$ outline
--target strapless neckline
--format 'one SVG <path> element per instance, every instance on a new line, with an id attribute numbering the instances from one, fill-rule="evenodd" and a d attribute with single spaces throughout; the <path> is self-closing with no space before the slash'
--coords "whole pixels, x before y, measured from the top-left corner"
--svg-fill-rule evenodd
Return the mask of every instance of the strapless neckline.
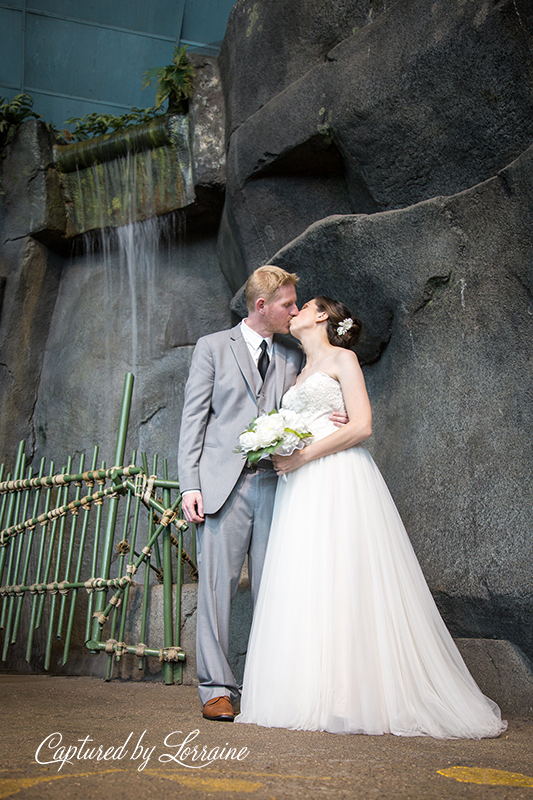
<path id="1" fill-rule="evenodd" d="M 334 432 L 337 428 L 329 418 L 333 412 L 346 411 L 340 383 L 325 371 L 316 371 L 303 380 L 301 384 L 292 386 L 283 397 L 282 406 L 295 412 L 300 416 L 306 427 L 313 435 L 315 440 Z"/>
<path id="2" fill-rule="evenodd" d="M 306 378 L 299 384 L 297 383 L 291 388 L 297 391 L 300 389 L 309 381 L 314 377 L 318 375 L 326 376 L 335 383 L 340 386 L 339 381 L 332 376 L 330 374 L 320 370 L 317 370 Z"/>

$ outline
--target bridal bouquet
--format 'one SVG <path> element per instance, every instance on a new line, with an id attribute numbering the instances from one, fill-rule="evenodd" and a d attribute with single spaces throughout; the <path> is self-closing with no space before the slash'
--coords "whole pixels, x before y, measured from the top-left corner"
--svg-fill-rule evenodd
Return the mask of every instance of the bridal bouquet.
<path id="1" fill-rule="evenodd" d="M 248 429 L 239 436 L 239 444 L 235 451 L 246 455 L 250 464 L 254 465 L 263 458 L 274 454 L 288 456 L 305 445 L 307 439 L 312 436 L 297 413 L 288 409 L 280 409 L 280 411 L 273 410 L 267 415 L 256 417 L 251 423 Z"/>

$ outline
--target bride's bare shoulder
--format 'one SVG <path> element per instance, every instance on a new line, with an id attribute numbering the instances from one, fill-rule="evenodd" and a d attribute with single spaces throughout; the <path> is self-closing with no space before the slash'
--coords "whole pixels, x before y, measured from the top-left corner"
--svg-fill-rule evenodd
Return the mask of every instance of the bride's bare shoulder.
<path id="1" fill-rule="evenodd" d="M 357 355 L 351 350 L 345 349 L 347 348 L 336 347 L 335 352 L 332 357 L 332 360 L 336 370 L 355 370 L 359 371 L 360 369 L 359 361 Z"/>

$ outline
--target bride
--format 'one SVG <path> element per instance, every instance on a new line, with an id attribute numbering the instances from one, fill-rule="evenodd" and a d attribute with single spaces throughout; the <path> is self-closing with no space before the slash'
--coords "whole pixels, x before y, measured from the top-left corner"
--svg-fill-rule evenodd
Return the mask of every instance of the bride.
<path id="1" fill-rule="evenodd" d="M 463 661 L 437 609 L 389 491 L 368 451 L 360 444 L 371 434 L 371 408 L 357 357 L 351 349 L 360 334 L 360 323 L 342 303 L 320 296 L 305 304 L 291 324 L 291 333 L 300 340 L 308 361 L 297 382 L 286 394 L 282 404 L 302 415 L 313 435 L 312 443 L 288 457 L 274 457 L 275 470 L 287 480 L 279 480 L 267 553 L 252 626 L 245 669 L 240 715 L 235 722 L 307 730 L 324 730 L 337 733 L 395 734 L 406 736 L 426 735 L 438 738 L 477 738 L 498 736 L 506 727 L 497 705 L 481 693 Z M 350 422 L 338 429 L 329 419 L 332 411 L 347 410 Z"/>

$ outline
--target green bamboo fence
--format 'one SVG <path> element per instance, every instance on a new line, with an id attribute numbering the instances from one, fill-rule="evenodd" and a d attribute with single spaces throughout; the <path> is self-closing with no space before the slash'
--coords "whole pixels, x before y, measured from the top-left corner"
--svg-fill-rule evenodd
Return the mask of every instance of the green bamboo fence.
<path id="1" fill-rule="evenodd" d="M 12 474 L 0 464 L 0 644 L 2 661 L 6 662 L 12 649 L 23 645 L 26 662 L 49 671 L 58 647 L 62 648 L 59 664 L 64 667 L 72 651 L 72 640 L 82 632 L 87 649 L 95 654 L 103 652 L 107 655 L 106 680 L 112 677 L 113 665 L 129 653 L 137 657 L 139 670 L 144 670 L 146 658 L 158 658 L 166 685 L 181 681 L 185 654 L 180 645 L 181 591 L 183 580 L 183 562 L 187 562 L 193 579 L 197 578 L 194 531 L 192 531 L 191 556 L 184 549 L 183 534 L 189 525 L 180 517 L 181 501 L 178 481 L 169 479 L 166 459 L 161 478 L 156 473 L 158 458 L 154 455 L 151 472 L 144 452 L 138 465 L 136 451 L 125 466 L 125 450 L 134 379 L 130 373 L 126 376 L 113 467 L 98 462 L 98 446 L 93 449 L 89 469 L 84 471 L 86 455 L 77 456 L 76 472 L 71 457 L 60 471 L 43 458 L 35 472 L 26 462 L 25 441 L 20 442 Z M 151 590 L 156 583 L 163 584 L 163 641 L 146 643 Z M 132 629 L 132 586 L 143 590 L 138 642 L 124 642 L 125 632 Z"/>

